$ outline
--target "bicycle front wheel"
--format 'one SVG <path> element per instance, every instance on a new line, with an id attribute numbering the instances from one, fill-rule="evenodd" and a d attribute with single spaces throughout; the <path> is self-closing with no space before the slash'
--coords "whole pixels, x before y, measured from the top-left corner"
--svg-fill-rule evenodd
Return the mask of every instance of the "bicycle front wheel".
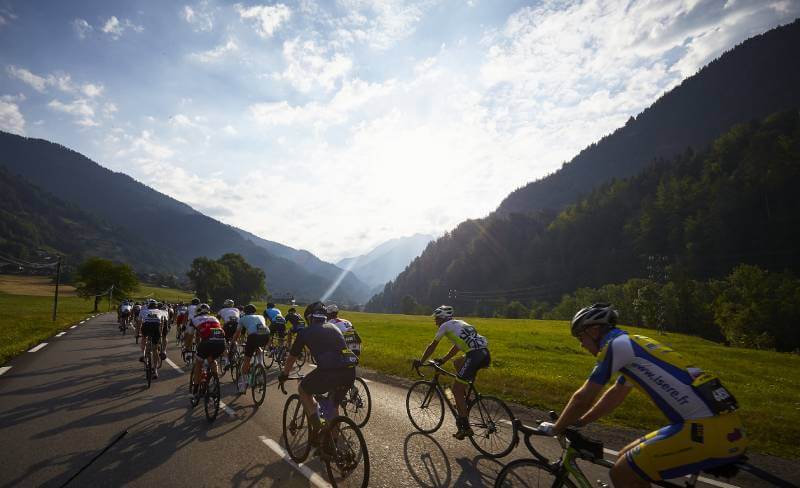
<path id="1" fill-rule="evenodd" d="M 363 428 L 369 419 L 371 412 L 371 397 L 369 389 L 365 381 L 361 377 L 356 377 L 354 383 L 347 392 L 341 404 L 345 415 L 353 420 L 359 428 Z"/>
<path id="2" fill-rule="evenodd" d="M 213 422 L 217 417 L 220 404 L 220 384 L 218 376 L 215 374 L 211 374 L 209 378 L 204 400 L 204 404 L 206 417 L 209 422 Z"/>
<path id="3" fill-rule="evenodd" d="M 429 434 L 434 432 L 439 429 L 443 422 L 444 418 L 444 401 L 441 394 L 433 383 L 429 381 L 421 380 L 414 383 L 409 389 L 406 400 L 406 406 L 408 417 L 415 428 L 421 432 Z"/>
<path id="4" fill-rule="evenodd" d="M 252 397 L 256 407 L 259 407 L 263 402 L 265 397 L 267 386 L 266 373 L 264 367 L 259 364 L 257 364 L 253 372 L 253 378 L 251 392 Z"/>
<path id="5" fill-rule="evenodd" d="M 507 464 L 500 472 L 494 484 L 494 488 L 539 488 L 550 487 L 557 488 L 562 487 L 575 488 L 575 486 L 570 480 L 566 478 L 567 473 L 537 460 L 531 459 L 520 459 Z"/>
<path id="6" fill-rule="evenodd" d="M 326 425 L 322 441 L 323 451 L 327 451 L 324 459 L 330 483 L 335 487 L 359 487 L 363 488 L 368 486 L 370 469 L 369 458 L 366 442 L 361 431 L 352 419 L 342 416 L 337 416 Z"/>
<path id="7" fill-rule="evenodd" d="M 468 417 L 470 426 L 475 434 L 469 438 L 474 447 L 484 455 L 494 458 L 502 457 L 513 451 L 516 435 L 513 414 L 505 403 L 498 398 L 491 396 L 481 396 L 471 402 L 468 406 Z"/>
<path id="8" fill-rule="evenodd" d="M 152 380 L 152 376 L 153 372 L 151 354 L 148 347 L 145 351 L 145 359 L 144 363 L 145 371 L 146 376 L 147 388 L 150 388 Z"/>
<path id="9" fill-rule="evenodd" d="M 287 399 L 283 413 L 283 436 L 286 448 L 289 455 L 292 460 L 298 463 L 303 462 L 308 456 L 311 446 L 309 440 L 309 427 L 302 403 L 298 394 L 293 394 Z"/>

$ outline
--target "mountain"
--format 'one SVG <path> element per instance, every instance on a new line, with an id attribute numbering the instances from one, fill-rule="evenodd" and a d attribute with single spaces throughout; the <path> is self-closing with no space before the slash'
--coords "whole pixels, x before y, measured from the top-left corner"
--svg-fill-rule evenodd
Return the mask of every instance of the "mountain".
<path id="1" fill-rule="evenodd" d="M 331 286 L 334 280 L 308 271 L 293 261 L 274 254 L 245 238 L 235 229 L 198 212 L 187 205 L 143 185 L 127 175 L 110 171 L 75 151 L 51 142 L 0 132 L 0 167 L 4 167 L 9 174 L 18 175 L 37 187 L 100 221 L 108 223 L 128 237 L 130 244 L 138 249 L 135 253 L 126 248 L 119 249 L 121 260 L 131 264 L 137 270 L 179 274 L 186 273 L 193 258 L 200 256 L 216 258 L 227 252 L 240 253 L 249 263 L 265 270 L 268 290 L 277 296 L 292 294 L 300 300 L 318 299 Z M 343 303 L 361 303 L 367 292 L 355 280 L 344 280 L 331 297 Z"/>
<path id="2" fill-rule="evenodd" d="M 575 201 L 594 187 L 611 179 L 635 175 L 657 158 L 671 158 L 688 147 L 701 148 L 737 123 L 759 119 L 778 111 L 800 106 L 800 64 L 796 61 L 800 55 L 800 18 L 791 23 L 747 40 L 726 53 L 661 97 L 652 105 L 613 133 L 586 148 L 555 173 L 517 189 L 504 199 L 497 210 L 501 213 L 526 212 L 549 208 L 560 208 Z"/>
<path id="3" fill-rule="evenodd" d="M 539 299 L 551 301 L 580 287 L 619 282 L 630 276 L 648 276 L 647 264 L 639 253 L 646 248 L 626 247 L 631 241 L 616 242 L 607 237 L 616 235 L 607 221 L 588 222 L 583 235 L 578 231 L 570 238 L 597 242 L 597 249 L 612 251 L 606 254 L 581 247 L 582 254 L 575 254 L 576 246 L 562 234 L 553 234 L 552 230 L 565 224 L 578 210 L 589 211 L 596 202 L 584 199 L 596 188 L 615 187 L 619 179 L 639 174 L 655 163 L 675 162 L 688 155 L 706 151 L 715 139 L 735 124 L 760 119 L 772 113 L 800 107 L 800 62 L 800 24 L 799 20 L 748 40 L 726 53 L 661 97 L 651 106 L 614 133 L 591 145 L 556 172 L 511 193 L 494 213 L 483 219 L 466 221 L 433 243 L 402 273 L 368 304 L 371 310 L 401 310 L 403 300 L 412 308 L 412 300 L 430 307 L 472 291 L 472 299 Z M 586 260 L 597 254 L 628 263 L 622 267 L 604 267 L 596 260 Z M 621 216 L 639 201 L 626 202 L 617 200 Z M 729 266 L 729 262 L 710 266 L 712 275 Z M 689 221 L 685 225 L 694 230 L 697 223 Z M 549 241 L 558 235 L 562 240 Z"/>
<path id="4" fill-rule="evenodd" d="M 411 236 L 393 239 L 382 243 L 366 254 L 355 257 L 345 258 L 336 263 L 339 268 L 348 269 L 377 292 L 381 290 L 384 284 L 393 279 L 410 264 L 413 259 L 417 257 L 434 238 L 432 235 L 416 234 Z"/>

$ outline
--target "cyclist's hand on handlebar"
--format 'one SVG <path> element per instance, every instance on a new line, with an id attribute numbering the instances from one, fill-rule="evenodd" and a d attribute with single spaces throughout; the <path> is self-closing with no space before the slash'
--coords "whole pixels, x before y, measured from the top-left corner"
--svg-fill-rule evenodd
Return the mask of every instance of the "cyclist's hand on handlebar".
<path id="1" fill-rule="evenodd" d="M 555 425 L 555 424 L 550 422 L 543 422 L 539 424 L 538 429 L 541 432 L 549 436 L 555 436 L 556 434 L 554 429 Z"/>
<path id="2" fill-rule="evenodd" d="M 414 359 L 412 363 L 412 367 L 415 369 L 418 369 L 421 365 L 422 367 L 422 362 L 418 359 Z"/>

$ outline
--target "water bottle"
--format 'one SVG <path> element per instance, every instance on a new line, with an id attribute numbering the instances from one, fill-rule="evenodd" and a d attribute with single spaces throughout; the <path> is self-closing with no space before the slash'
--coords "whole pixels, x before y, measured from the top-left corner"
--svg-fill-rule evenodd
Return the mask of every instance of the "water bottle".
<path id="1" fill-rule="evenodd" d="M 450 387 L 445 387 L 444 390 L 445 396 L 450 403 L 454 405 L 455 405 L 455 400 L 453 392 Z"/>

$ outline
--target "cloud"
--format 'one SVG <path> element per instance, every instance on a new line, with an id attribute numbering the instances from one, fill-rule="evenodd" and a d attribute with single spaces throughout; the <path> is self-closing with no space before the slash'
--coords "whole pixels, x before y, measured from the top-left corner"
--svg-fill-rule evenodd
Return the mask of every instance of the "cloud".
<path id="1" fill-rule="evenodd" d="M 283 72 L 274 75 L 275 79 L 287 81 L 297 90 L 301 92 L 308 92 L 315 88 L 321 88 L 326 91 L 333 90 L 338 80 L 346 76 L 353 69 L 353 59 L 341 53 L 330 53 L 328 48 L 318 45 L 314 40 L 302 40 L 297 38 L 292 40 L 285 41 L 283 45 L 283 56 L 287 65 Z"/>
<path id="2" fill-rule="evenodd" d="M 73 29 L 78 37 L 81 39 L 85 39 L 93 31 L 93 27 L 85 19 L 77 18 L 73 20 L 72 25 Z"/>
<path id="3" fill-rule="evenodd" d="M 47 106 L 54 110 L 74 116 L 78 125 L 88 127 L 92 127 L 100 125 L 94 119 L 95 115 L 95 111 L 90 101 L 86 99 L 78 99 L 68 103 L 64 103 L 54 98 Z"/>
<path id="4" fill-rule="evenodd" d="M 334 23 L 338 26 L 337 35 L 340 40 L 346 43 L 364 41 L 371 47 L 378 50 L 384 50 L 391 47 L 399 41 L 411 36 L 415 31 L 417 26 L 429 9 L 439 3 L 437 0 L 340 0 L 340 4 L 349 14 L 342 18 L 337 19 Z"/>
<path id="5" fill-rule="evenodd" d="M 37 91 L 44 92 L 48 83 L 46 79 L 35 74 L 24 68 L 20 68 L 12 65 L 7 67 L 7 71 L 9 75 L 22 81 L 32 87 Z"/>
<path id="6" fill-rule="evenodd" d="M 285 4 L 279 3 L 274 5 L 262 5 L 246 8 L 239 4 L 235 4 L 235 11 L 239 14 L 241 19 L 255 20 L 256 31 L 261 37 L 266 38 L 272 37 L 277 29 L 291 18 L 291 10 Z"/>
<path id="7" fill-rule="evenodd" d="M 116 16 L 112 16 L 106 20 L 106 21 L 101 29 L 102 32 L 110 36 L 114 41 L 120 38 L 127 29 L 139 33 L 143 32 L 144 27 L 133 23 L 128 19 L 123 19 L 121 22 Z"/>
<path id="8" fill-rule="evenodd" d="M 87 83 L 82 86 L 81 90 L 83 94 L 91 98 L 97 97 L 102 95 L 104 88 L 102 84 L 97 84 Z"/>
<path id="9" fill-rule="evenodd" d="M 0 130 L 20 135 L 25 135 L 25 120 L 16 103 L 16 97 L 5 95 L 0 100 Z"/>
<path id="10" fill-rule="evenodd" d="M 208 32 L 213 30 L 214 22 L 213 14 L 208 11 L 208 1 L 203 1 L 195 8 L 185 4 L 182 14 L 185 21 L 190 24 L 195 32 Z"/>
<path id="11" fill-rule="evenodd" d="M 221 60 L 229 54 L 238 51 L 238 45 L 234 39 L 229 39 L 226 43 L 218 46 L 210 50 L 191 54 L 190 57 L 200 62 L 205 63 L 215 62 Z"/>

